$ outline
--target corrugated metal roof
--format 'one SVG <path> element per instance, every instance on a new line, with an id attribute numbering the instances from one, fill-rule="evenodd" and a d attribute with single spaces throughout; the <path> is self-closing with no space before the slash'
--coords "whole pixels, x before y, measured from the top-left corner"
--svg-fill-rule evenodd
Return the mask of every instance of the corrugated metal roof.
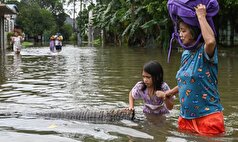
<path id="1" fill-rule="evenodd" d="M 6 4 L 7 8 L 8 7 L 16 13 L 18 13 L 19 12 L 18 7 L 14 4 Z"/>
<path id="2" fill-rule="evenodd" d="M 6 14 L 17 14 L 17 9 L 14 10 L 14 9 L 5 4 L 0 4 L 0 16 L 4 16 Z"/>

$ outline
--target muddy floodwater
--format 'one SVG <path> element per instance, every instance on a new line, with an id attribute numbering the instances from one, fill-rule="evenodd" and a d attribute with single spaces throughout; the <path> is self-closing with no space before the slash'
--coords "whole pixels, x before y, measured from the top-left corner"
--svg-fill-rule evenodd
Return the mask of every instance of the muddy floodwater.
<path id="1" fill-rule="evenodd" d="M 59 54 L 51 53 L 48 47 L 23 48 L 21 54 L 17 55 L 10 51 L 0 53 L 0 141 L 5 142 L 100 142 L 108 141 L 119 142 L 213 142 L 223 142 L 238 141 L 238 51 L 233 48 L 229 49 L 219 49 L 219 90 L 224 111 L 226 129 L 226 133 L 222 136 L 210 137 L 201 136 L 193 134 L 181 132 L 177 130 L 177 120 L 179 113 L 179 102 L 177 98 L 175 101 L 175 106 L 169 115 L 157 117 L 153 116 L 145 116 L 142 112 L 143 101 L 135 101 L 136 121 L 125 120 L 110 122 L 93 122 L 89 121 L 39 117 L 30 115 L 41 112 L 74 111 L 85 111 L 92 110 L 96 111 L 112 109 L 128 108 L 128 93 L 137 81 L 141 80 L 141 70 L 144 63 L 150 60 L 158 60 L 162 65 L 164 69 L 164 80 L 168 83 L 171 88 L 176 85 L 175 76 L 180 64 L 180 59 L 181 53 L 174 49 L 169 63 L 167 63 L 167 51 L 156 48 L 139 48 L 117 47 L 79 47 L 71 45 L 65 45 Z"/>

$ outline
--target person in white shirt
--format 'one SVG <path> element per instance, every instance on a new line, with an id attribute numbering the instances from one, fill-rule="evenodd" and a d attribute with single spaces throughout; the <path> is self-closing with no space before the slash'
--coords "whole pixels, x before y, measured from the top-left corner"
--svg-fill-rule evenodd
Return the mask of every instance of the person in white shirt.
<path id="1" fill-rule="evenodd" d="M 21 50 L 22 46 L 22 42 L 24 39 L 22 35 L 21 37 L 21 34 L 17 31 L 15 31 L 14 34 L 15 35 L 11 37 L 11 39 L 13 46 L 13 51 L 17 54 L 19 54 Z"/>

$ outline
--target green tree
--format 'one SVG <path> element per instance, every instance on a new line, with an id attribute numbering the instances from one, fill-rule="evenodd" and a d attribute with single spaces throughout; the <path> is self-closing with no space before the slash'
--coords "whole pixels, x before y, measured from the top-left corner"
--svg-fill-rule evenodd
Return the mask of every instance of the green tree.
<path id="1" fill-rule="evenodd" d="M 108 42 L 112 42 L 116 44 L 120 44 L 122 36 L 122 33 L 125 28 L 125 27 L 124 23 L 120 21 L 127 9 L 125 8 L 126 9 L 122 8 L 125 6 L 126 8 L 126 5 L 122 5 L 126 3 L 125 2 L 123 3 L 119 1 L 115 0 L 113 0 L 108 3 L 103 2 L 105 3 L 97 4 L 97 5 L 94 9 L 94 17 L 93 21 L 94 26 L 103 30 L 105 35 L 106 43 Z"/>
<path id="2" fill-rule="evenodd" d="M 95 27 L 100 29 L 104 31 L 106 42 L 113 43 L 117 43 L 124 42 L 132 46 L 136 45 L 143 46 L 149 45 L 153 42 L 152 46 L 168 47 L 170 36 L 173 29 L 172 21 L 170 19 L 167 8 L 167 0 L 107 0 L 97 0 L 97 4 L 94 6 L 93 4 L 94 21 L 93 23 Z M 217 28 L 227 32 L 227 27 L 231 27 L 231 34 L 229 35 L 229 39 L 225 39 L 231 41 L 231 45 L 234 45 L 235 35 L 237 32 L 238 16 L 237 12 L 238 6 L 238 0 L 219 0 L 220 9 L 219 14 L 215 19 L 215 23 Z M 87 20 L 86 15 L 87 10 L 84 10 L 84 12 L 81 12 L 81 17 L 79 22 L 81 26 L 81 31 L 85 31 L 87 27 L 88 18 Z M 82 0 L 70 0 L 71 3 L 77 1 L 90 3 L 92 1 Z"/>
<path id="3" fill-rule="evenodd" d="M 126 39 L 121 41 L 127 42 L 131 46 L 137 45 L 142 46 L 147 45 L 153 41 L 160 40 L 164 37 L 166 37 L 162 34 L 167 32 L 161 32 L 161 29 L 167 30 L 168 26 L 167 25 L 168 19 L 167 6 L 166 8 L 167 1 L 145 0 L 113 0 L 111 1 L 100 1 L 94 9 L 95 16 L 94 17 L 94 24 L 99 27 L 105 30 L 106 36 L 112 38 L 114 43 L 121 39 Z M 167 38 L 168 40 L 168 34 Z"/>
<path id="4" fill-rule="evenodd" d="M 225 39 L 226 41 L 230 40 L 230 44 L 229 46 L 234 47 L 235 43 L 234 41 L 235 37 L 235 33 L 238 33 L 238 11 L 237 13 L 238 5 L 238 1 L 236 0 L 219 0 L 220 9 L 218 17 L 216 20 L 216 25 L 218 30 L 219 29 L 223 31 L 228 31 L 228 27 L 230 27 L 230 34 L 227 40 L 225 37 Z M 224 35 L 224 33 L 218 33 L 218 37 L 220 35 Z M 227 46 L 228 45 L 227 42 L 224 42 Z M 221 40 L 225 40 L 222 38 L 221 38 Z M 224 41 L 220 41 L 222 42 Z M 226 33 L 225 34 L 226 36 Z"/>
<path id="5" fill-rule="evenodd" d="M 70 39 L 69 40 L 70 37 L 73 33 L 73 29 L 71 25 L 69 24 L 65 24 L 62 26 L 62 30 L 63 28 L 64 30 L 63 29 L 61 33 L 64 37 L 64 41 L 69 41 Z"/>
<path id="6" fill-rule="evenodd" d="M 24 28 L 24 32 L 30 36 L 33 37 L 36 42 L 38 42 L 39 38 L 38 38 L 39 36 L 42 37 L 43 33 L 47 31 L 55 31 L 56 25 L 56 23 L 50 11 L 49 11 L 45 9 L 41 9 L 39 5 L 36 3 L 28 3 L 28 1 L 24 1 L 22 0 L 19 6 L 19 11 L 20 11 L 16 20 L 16 22 Z"/>
<path id="7" fill-rule="evenodd" d="M 64 25 L 64 23 L 66 19 L 67 15 L 64 11 L 63 6 L 63 2 L 62 4 L 61 0 L 35 0 L 36 2 L 37 3 L 38 3 L 41 8 L 42 9 L 46 9 L 51 12 L 53 16 L 55 19 L 57 25 L 57 29 L 56 29 L 57 31 L 62 33 L 64 29 L 62 28 Z"/>
<path id="8" fill-rule="evenodd" d="M 70 35 L 69 34 L 71 31 L 67 24 L 66 26 L 65 24 L 65 20 L 68 15 L 64 12 L 63 5 L 63 4 L 61 0 L 21 0 L 20 3 L 16 1 L 12 2 L 18 5 L 19 13 L 16 20 L 17 24 L 18 24 L 24 28 L 24 32 L 31 37 L 34 37 L 35 41 L 37 42 L 39 38 L 37 37 L 41 37 L 44 33 L 44 35 L 47 34 L 47 36 L 54 34 L 58 32 L 63 33 L 67 33 L 64 35 L 64 39 L 69 39 Z"/>

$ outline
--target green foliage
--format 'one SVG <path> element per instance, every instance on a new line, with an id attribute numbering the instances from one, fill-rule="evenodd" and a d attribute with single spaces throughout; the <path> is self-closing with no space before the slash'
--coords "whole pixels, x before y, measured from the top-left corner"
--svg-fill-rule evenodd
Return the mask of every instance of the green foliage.
<path id="1" fill-rule="evenodd" d="M 7 40 L 10 41 L 12 36 L 15 34 L 12 32 L 8 32 L 7 35 Z"/>
<path id="2" fill-rule="evenodd" d="M 94 9 L 94 23 L 96 27 L 103 28 L 107 34 L 113 33 L 109 35 L 114 35 L 116 39 L 123 38 L 127 41 L 132 41 L 131 45 L 132 44 L 140 44 L 146 42 L 150 42 L 149 39 L 147 41 L 147 37 L 154 37 L 154 39 L 159 39 L 160 33 L 160 26 L 163 26 L 167 24 L 168 19 L 167 6 L 166 8 L 167 1 L 149 0 L 112 0 L 107 3 L 105 2 L 96 5 Z"/>
<path id="3" fill-rule="evenodd" d="M 73 33 L 73 27 L 69 24 L 64 24 L 62 27 L 63 31 L 62 29 L 61 33 L 64 37 L 64 40 L 67 41 L 69 40 L 69 38 Z"/>
<path id="4" fill-rule="evenodd" d="M 101 39 L 98 38 L 93 41 L 93 45 L 99 46 L 100 44 L 101 46 Z"/>
<path id="5" fill-rule="evenodd" d="M 83 11 L 79 12 L 78 16 L 76 20 L 77 20 L 77 23 L 81 36 L 87 34 L 86 32 L 88 27 L 88 17 L 89 19 L 88 12 L 89 12 L 88 9 L 84 9 Z"/>
<path id="6" fill-rule="evenodd" d="M 167 9 L 167 0 L 98 0 L 96 5 L 92 4 L 92 1 L 76 0 L 69 0 L 68 3 L 73 3 L 74 1 L 87 2 L 89 5 L 87 9 L 85 8 L 78 13 L 77 20 L 78 29 L 82 37 L 87 36 L 88 20 L 88 13 L 92 8 L 93 12 L 93 27 L 104 31 L 107 42 L 119 43 L 122 41 L 126 41 L 129 45 L 134 45 L 138 44 L 143 46 L 152 40 L 156 40 L 156 43 L 160 43 L 160 46 L 167 45 L 164 43 L 168 42 L 172 25 Z M 61 32 L 64 36 L 68 40 L 72 32 L 72 30 L 69 25 L 65 25 L 64 22 L 67 15 L 64 12 L 62 2 L 66 2 L 66 0 L 21 0 L 20 2 L 14 1 L 8 1 L 8 3 L 16 3 L 20 11 L 16 22 L 23 27 L 25 33 L 34 36 L 44 33 L 52 33 Z M 220 9 L 218 17 L 215 21 L 219 28 L 225 30 L 229 21 L 232 31 L 238 31 L 237 25 L 238 23 L 238 13 L 237 15 L 238 4 L 238 0 L 219 0 Z M 80 9 L 83 7 L 80 4 Z"/>
<path id="7" fill-rule="evenodd" d="M 67 15 L 65 14 L 63 9 L 63 5 L 60 0 L 21 0 L 19 4 L 18 2 L 17 4 L 19 11 L 19 13 L 16 20 L 16 23 L 22 27 L 23 27 L 24 33 L 32 37 L 37 37 L 38 35 L 42 35 L 48 33 L 47 35 L 50 34 L 55 34 L 56 32 L 60 32 L 64 31 L 63 26 L 64 28 L 64 22 L 66 18 Z M 67 33 L 68 37 L 70 36 Z"/>
<path id="8" fill-rule="evenodd" d="M 68 37 L 70 38 L 68 39 L 74 43 L 76 43 L 77 39 L 77 37 L 76 33 L 74 33 L 70 35 L 72 36 Z"/>
<path id="9" fill-rule="evenodd" d="M 38 4 L 34 3 L 30 4 L 25 4 L 20 7 L 20 12 L 17 18 L 17 23 L 23 27 L 25 33 L 33 36 L 38 35 L 42 35 L 45 29 L 46 30 L 51 30 L 53 31 L 55 29 L 56 25 L 55 21 L 52 15 L 49 11 L 45 9 L 41 9 Z"/>
<path id="10" fill-rule="evenodd" d="M 169 31 L 172 31 L 172 24 L 168 13 L 167 6 L 167 0 L 112 0 L 110 1 L 100 1 L 94 8 L 94 23 L 96 27 L 104 29 L 106 34 L 106 37 L 119 39 L 117 37 L 121 38 L 125 38 L 128 42 L 132 41 L 132 44 L 138 44 L 138 42 L 143 41 L 149 43 L 152 36 L 156 40 L 160 40 L 156 43 L 162 43 L 160 46 L 166 45 L 165 42 L 168 42 L 170 34 Z M 230 21 L 231 27 L 233 31 L 237 31 L 238 16 L 237 12 L 238 6 L 238 0 L 219 0 L 220 9 L 219 16 L 219 23 L 215 23 L 222 28 L 227 28 L 227 21 Z"/>
<path id="11" fill-rule="evenodd" d="M 11 37 L 15 34 L 12 32 L 8 32 L 7 35 L 7 42 L 8 46 L 12 47 Z"/>
<path id="12" fill-rule="evenodd" d="M 32 42 L 24 41 L 22 44 L 22 45 L 24 48 L 33 46 L 35 44 Z"/>

